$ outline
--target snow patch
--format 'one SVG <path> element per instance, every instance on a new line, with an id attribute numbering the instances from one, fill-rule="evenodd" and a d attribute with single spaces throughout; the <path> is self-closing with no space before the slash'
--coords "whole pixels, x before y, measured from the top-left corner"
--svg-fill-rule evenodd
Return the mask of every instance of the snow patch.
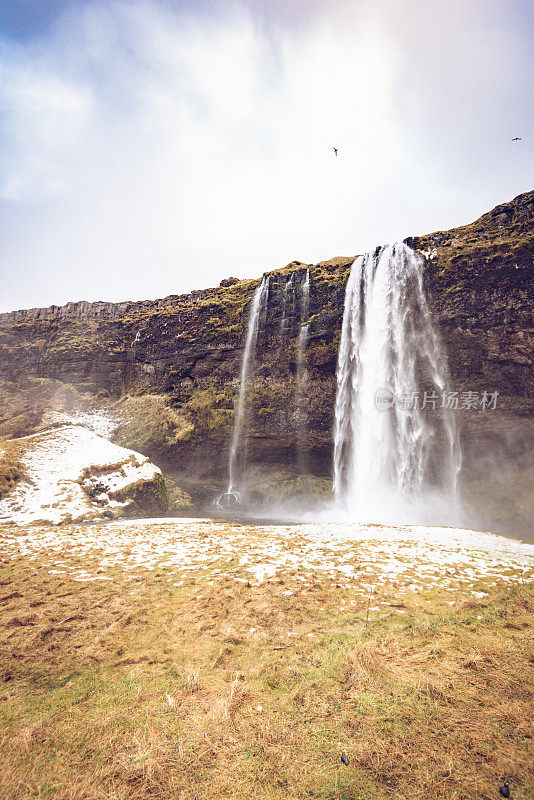
<path id="1" fill-rule="evenodd" d="M 161 472 L 147 457 L 112 443 L 84 427 L 67 424 L 60 427 L 15 440 L 20 446 L 19 460 L 26 478 L 20 481 L 12 492 L 0 502 L 0 521 L 9 521 L 19 525 L 38 522 L 56 523 L 97 519 L 126 506 L 126 501 L 119 501 L 112 496 L 141 481 L 151 481 Z"/>
<path id="2" fill-rule="evenodd" d="M 398 592 L 416 592 L 439 588 L 445 602 L 451 602 L 457 591 L 467 591 L 478 599 L 484 589 L 493 584 L 520 584 L 534 578 L 534 545 L 487 533 L 449 528 L 328 523 L 287 526 L 252 526 L 236 527 L 229 523 L 195 519 L 148 519 L 81 526 L 71 525 L 59 529 L 44 526 L 13 533 L 0 531 L 0 547 L 6 558 L 24 556 L 30 560 L 45 559 L 47 568 L 66 569 L 73 578 L 83 581 L 117 569 L 134 579 L 153 570 L 164 571 L 168 581 L 179 587 L 188 575 L 207 571 L 218 580 L 228 578 L 241 582 L 261 582 L 283 574 L 286 584 L 280 592 L 299 591 L 297 584 L 303 579 L 324 577 L 377 604 L 376 592 L 389 583 Z"/>

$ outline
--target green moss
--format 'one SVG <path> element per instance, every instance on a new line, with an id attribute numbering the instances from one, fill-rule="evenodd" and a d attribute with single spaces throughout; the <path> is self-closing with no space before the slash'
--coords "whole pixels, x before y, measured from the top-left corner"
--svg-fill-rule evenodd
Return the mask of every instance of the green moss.
<path id="1" fill-rule="evenodd" d="M 168 513 L 182 515 L 194 512 L 197 510 L 194 502 L 190 494 L 183 489 L 171 478 L 167 476 L 166 481 L 167 492 L 169 499 Z"/>
<path id="2" fill-rule="evenodd" d="M 449 303 L 454 300 L 454 296 L 457 292 L 461 291 L 462 287 L 457 285 L 452 285 L 445 290 L 443 294 L 443 303 Z"/>
<path id="3" fill-rule="evenodd" d="M 534 198 L 534 193 L 531 192 L 493 210 L 471 224 L 445 232 L 438 232 L 417 238 L 415 246 L 422 251 L 435 250 L 435 257 L 427 263 L 427 272 L 433 276 L 432 291 L 435 297 L 445 303 L 451 300 L 450 295 L 457 293 L 458 279 L 462 280 L 462 288 L 472 289 L 497 287 L 501 290 L 513 289 L 531 280 L 530 273 L 534 253 L 534 232 L 530 208 Z"/>
<path id="4" fill-rule="evenodd" d="M 294 387 L 286 381 L 279 380 L 277 381 L 272 380 L 268 383 L 264 383 L 253 387 L 248 394 L 248 400 L 252 408 L 256 410 L 258 414 L 263 415 L 277 412 L 288 407 L 293 401 Z"/>
<path id="5" fill-rule="evenodd" d="M 221 387 L 212 386 L 207 388 L 195 390 L 183 409 L 193 421 L 195 434 L 217 430 L 223 430 L 231 426 L 234 414 L 232 400 L 233 390 L 231 386 Z"/>
<path id="6" fill-rule="evenodd" d="M 261 468 L 257 468 L 249 477 L 249 487 L 257 496 L 266 500 L 272 500 L 312 498 L 319 500 L 328 500 L 332 494 L 332 479 L 318 477 L 311 474 L 297 474 L 281 469 L 262 470 Z"/>
<path id="7" fill-rule="evenodd" d="M 307 352 L 307 358 L 309 366 L 320 366 L 336 362 L 338 353 L 338 343 L 334 341 L 331 342 L 320 339 L 308 343 Z"/>
<path id="8" fill-rule="evenodd" d="M 150 481 L 140 481 L 121 492 L 115 493 L 114 497 L 122 502 L 130 501 L 128 512 L 136 511 L 148 515 L 154 515 L 165 513 L 169 505 L 169 500 L 164 480 L 162 474 L 158 474 Z"/>
<path id="9" fill-rule="evenodd" d="M 193 424 L 182 414 L 171 407 L 167 397 L 160 395 L 145 394 L 137 397 L 129 395 L 121 399 L 113 408 L 114 413 L 123 419 L 114 435 L 114 440 L 123 446 L 148 455 L 168 451 L 180 443 L 188 440 L 193 432 Z"/>

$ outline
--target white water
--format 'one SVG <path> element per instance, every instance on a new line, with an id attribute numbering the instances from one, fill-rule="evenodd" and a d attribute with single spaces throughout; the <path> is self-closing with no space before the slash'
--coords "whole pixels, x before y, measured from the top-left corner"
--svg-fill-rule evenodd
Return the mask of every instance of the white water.
<path id="1" fill-rule="evenodd" d="M 292 303 L 292 296 L 294 281 L 294 273 L 291 273 L 289 280 L 286 281 L 282 295 L 282 307 L 280 325 L 280 346 L 284 348 L 287 330 L 287 323 L 288 319 L 287 310 L 288 304 Z"/>
<path id="2" fill-rule="evenodd" d="M 404 244 L 397 244 L 358 258 L 353 264 L 346 289 L 341 341 L 338 358 L 334 435 L 334 491 L 337 504 L 352 520 L 405 520 L 447 511 L 447 521 L 452 521 L 457 513 L 456 486 L 460 457 L 453 412 L 440 408 L 442 394 L 447 388 L 447 366 L 425 297 L 422 279 L 422 259 Z M 417 407 L 424 398 L 424 391 L 437 393 L 436 411 Z M 390 407 L 380 408 L 376 401 L 379 390 L 386 390 Z M 440 499 L 440 511 L 430 509 L 436 498 Z"/>
<path id="3" fill-rule="evenodd" d="M 236 462 L 240 447 L 245 416 L 245 400 L 250 368 L 253 367 L 260 322 L 262 308 L 266 307 L 266 302 L 269 286 L 269 278 L 264 277 L 254 294 L 250 308 L 247 326 L 247 333 L 241 368 L 239 391 L 229 458 L 229 478 L 227 494 L 231 495 L 237 493 L 236 478 Z"/>
<path id="4" fill-rule="evenodd" d="M 302 374 L 304 369 L 305 353 L 309 327 L 307 322 L 309 315 L 310 293 L 310 273 L 308 268 L 302 286 L 300 324 L 300 330 L 297 345 L 297 382 L 302 381 Z"/>
<path id="5" fill-rule="evenodd" d="M 303 393 L 306 376 L 306 350 L 309 328 L 308 320 L 309 316 L 310 294 L 310 273 L 308 268 L 302 285 L 300 309 L 300 329 L 297 341 L 296 364 L 295 404 L 297 425 L 296 435 L 297 447 L 297 455 L 300 473 L 305 473 L 305 462 L 302 445 L 302 439 L 306 424 L 302 406 L 303 404 Z"/>

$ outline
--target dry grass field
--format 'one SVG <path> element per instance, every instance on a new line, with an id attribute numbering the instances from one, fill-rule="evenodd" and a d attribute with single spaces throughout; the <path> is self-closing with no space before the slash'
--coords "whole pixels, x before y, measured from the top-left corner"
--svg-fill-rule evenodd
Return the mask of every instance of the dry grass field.
<path id="1" fill-rule="evenodd" d="M 270 800 L 294 798 L 380 800 L 499 800 L 499 788 L 507 783 L 513 800 L 534 798 L 533 649 L 534 593 L 519 567 L 514 580 L 480 576 L 443 589 L 431 581 L 414 584 L 415 578 L 381 580 L 377 562 L 375 587 L 363 594 L 358 580 L 307 565 L 305 573 L 289 563 L 259 577 L 240 559 L 240 547 L 223 553 L 213 545 L 212 560 L 188 570 L 162 562 L 147 568 L 112 564 L 97 550 L 81 554 L 75 545 L 76 530 L 62 529 L 61 552 L 44 543 L 32 549 L 30 529 L 4 529 L 0 584 L 0 799 L 5 800 L 208 800 L 222 798 Z M 240 542 L 244 531 L 226 525 L 220 536 Z M 138 543 L 156 534 L 138 524 L 131 529 Z M 93 526 L 88 530 L 104 544 L 111 528 Z M 180 525 L 178 537 L 187 538 L 188 524 Z M 46 529 L 47 543 L 54 540 L 54 529 Z M 373 585 L 372 573 L 366 572 L 366 585 Z"/>

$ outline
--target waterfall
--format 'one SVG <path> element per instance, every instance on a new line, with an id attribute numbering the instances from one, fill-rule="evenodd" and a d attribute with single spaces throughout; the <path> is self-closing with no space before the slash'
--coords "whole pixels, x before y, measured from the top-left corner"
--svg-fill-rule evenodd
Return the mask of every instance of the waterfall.
<path id="1" fill-rule="evenodd" d="M 280 346 L 284 347 L 287 330 L 287 317 L 288 295 L 292 294 L 294 283 L 294 273 L 291 273 L 289 279 L 285 283 L 282 295 L 282 306 L 280 324 Z M 289 301 L 291 304 L 291 297 Z"/>
<path id="2" fill-rule="evenodd" d="M 309 306 L 310 302 L 310 272 L 307 268 L 304 282 L 302 285 L 300 322 L 300 329 L 297 346 L 297 375 L 303 371 L 305 351 L 307 341 L 308 331 Z"/>
<path id="3" fill-rule="evenodd" d="M 246 338 L 241 367 L 239 390 L 229 457 L 229 477 L 227 495 L 236 495 L 237 491 L 236 480 L 236 462 L 241 442 L 245 417 L 246 393 L 249 377 L 249 373 L 254 364 L 255 353 L 259 330 L 261 317 L 266 315 L 266 303 L 269 287 L 269 278 L 264 277 L 254 293 L 249 312 Z"/>
<path id="4" fill-rule="evenodd" d="M 457 475 L 461 464 L 453 413 L 442 400 L 449 384 L 447 366 L 424 293 L 422 274 L 422 259 L 404 244 L 397 244 L 357 258 L 353 264 L 346 288 L 341 340 L 338 358 L 334 432 L 334 474 L 333 489 L 337 501 L 352 517 L 369 518 L 413 510 L 425 493 L 440 492 L 451 506 L 455 503 Z M 428 407 L 422 407 L 430 397 Z"/>
<path id="5" fill-rule="evenodd" d="M 305 382 L 306 350 L 309 328 L 308 320 L 309 316 L 310 294 L 310 272 L 307 268 L 305 278 L 302 284 L 300 311 L 300 326 L 299 335 L 297 340 L 296 365 L 295 404 L 297 423 L 296 439 L 297 443 L 297 456 L 300 472 L 302 473 L 306 471 L 306 467 L 303 453 L 302 438 L 305 428 L 304 416 L 302 407 L 304 382 Z"/>

